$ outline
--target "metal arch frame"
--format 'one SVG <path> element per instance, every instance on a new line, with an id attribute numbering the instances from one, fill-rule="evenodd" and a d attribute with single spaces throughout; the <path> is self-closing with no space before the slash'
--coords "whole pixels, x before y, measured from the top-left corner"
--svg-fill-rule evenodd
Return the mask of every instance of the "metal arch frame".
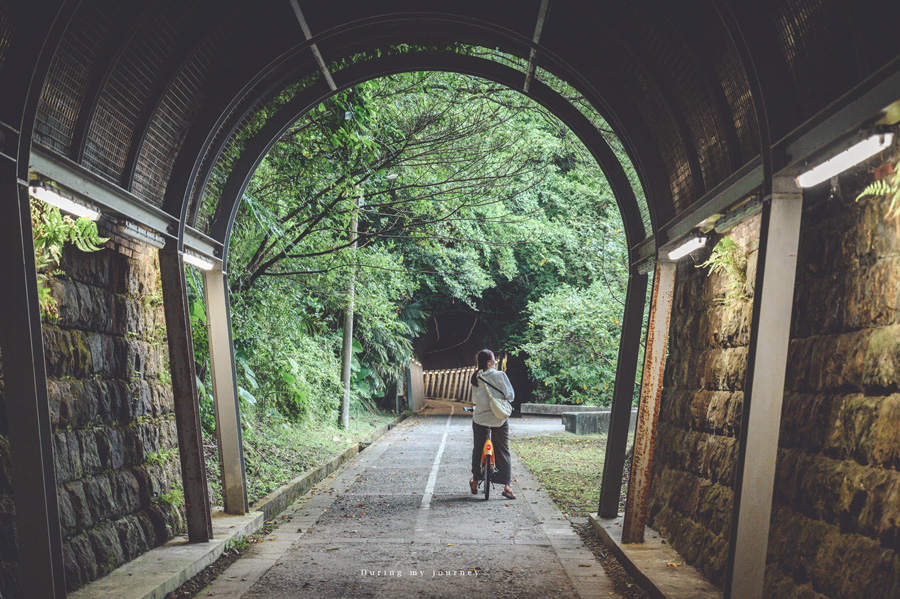
<path id="1" fill-rule="evenodd" d="M 0 275 L 7 285 L 0 297 L 3 325 L 0 329 L 0 344 L 17 351 L 7 351 L 3 359 L 7 414 L 9 419 L 12 475 L 15 481 L 14 499 L 19 558 L 25 599 L 65 599 L 66 587 L 46 371 L 38 299 L 28 193 L 25 187 L 28 175 L 28 158 L 32 142 L 38 103 L 56 49 L 79 2 L 35 1 L 23 8 L 22 22 L 36 24 L 26 33 L 23 27 L 13 39 L 9 56 L 0 73 L 0 81 L 9 92 L 0 101 L 0 121 L 7 121 L 3 128 L 16 135 L 15 156 L 0 155 L 0 232 Z"/>
<path id="2" fill-rule="evenodd" d="M 93 71 L 81 102 L 77 118 L 73 128 L 72 142 L 68 157 L 81 165 L 85 154 L 91 125 L 94 120 L 103 92 L 113 72 L 131 41 L 140 29 L 146 19 L 156 7 L 151 1 L 146 4 L 130 3 L 124 10 L 118 23 L 121 34 L 112 36 L 103 47 L 99 55 L 109 57 L 102 68 Z"/>
<path id="3" fill-rule="evenodd" d="M 542 50 L 535 59 L 538 67 L 545 68 L 565 81 L 585 97 L 592 106 L 610 123 L 635 169 L 647 202 L 651 224 L 651 233 L 657 231 L 661 223 L 667 222 L 673 214 L 673 207 L 669 185 L 662 159 L 657 147 L 652 141 L 643 141 L 652 139 L 649 129 L 624 96 L 620 95 L 614 86 L 601 94 L 595 87 L 570 66 L 551 53 Z"/>
<path id="4" fill-rule="evenodd" d="M 677 133 L 687 159 L 696 196 L 698 198 L 705 194 L 706 187 L 698 154 L 692 131 L 677 106 L 677 102 L 668 85 L 665 84 L 663 79 L 653 62 L 646 53 L 635 48 L 631 41 L 607 25 L 604 19 L 598 17 L 593 8 L 584 3 L 577 3 L 578 8 L 593 17 L 597 23 L 601 24 L 606 33 L 628 52 L 659 95 L 666 111 Z"/>
<path id="5" fill-rule="evenodd" d="M 510 36 L 507 40 L 527 49 L 535 49 L 534 67 L 544 68 L 576 89 L 613 128 L 635 168 L 648 203 L 652 229 L 657 230 L 660 225 L 671 220 L 673 213 L 669 184 L 661 157 L 655 144 L 651 141 L 652 137 L 641 116 L 633 110 L 631 100 L 619 93 L 615 85 L 610 86 L 602 92 L 575 67 L 555 53 L 542 46 L 535 46 L 530 39 L 504 31 L 499 33 Z M 413 33 L 431 32 L 431 29 L 422 29 L 425 24 L 432 26 L 436 35 L 446 36 L 446 23 L 463 26 L 478 27 L 493 34 L 498 32 L 485 28 L 483 23 L 458 18 L 438 21 L 435 14 L 410 13 L 389 23 L 414 24 Z M 352 34 L 363 38 L 369 28 L 383 26 L 385 21 L 370 17 L 320 34 L 317 38 L 320 42 L 326 42 L 331 38 Z M 495 46 L 498 40 L 480 38 L 471 42 L 488 47 Z M 512 49 L 500 47 L 504 51 L 515 54 Z M 341 50 L 346 52 L 348 46 L 342 46 Z M 518 55 L 524 59 L 527 52 Z"/>
<path id="6" fill-rule="evenodd" d="M 363 22 L 354 22 L 339 30 L 333 30 L 312 38 L 288 49 L 281 55 L 271 59 L 270 66 L 257 71 L 259 75 L 252 85 L 244 86 L 240 92 L 245 92 L 265 77 L 277 65 L 284 64 L 289 58 L 309 47 L 310 40 L 321 44 L 352 32 L 359 39 L 360 30 L 372 26 L 383 28 L 386 24 L 411 23 L 417 26 L 416 31 L 423 32 L 423 20 L 404 15 L 403 19 L 394 17 L 392 21 L 369 19 Z M 623 137 L 623 143 L 637 166 L 641 165 L 639 176 L 643 173 L 642 183 L 649 196 L 652 189 L 654 194 L 648 198 L 651 208 L 651 216 L 655 211 L 657 218 L 671 210 L 671 206 L 656 198 L 665 193 L 664 197 L 668 200 L 667 185 L 665 191 L 658 185 L 653 185 L 653 176 L 648 177 L 648 173 L 661 173 L 660 158 L 653 150 L 654 146 L 647 147 Z M 179 212 L 184 216 L 191 198 L 187 196 L 200 180 L 208 181 L 209 172 L 199 173 L 201 159 L 197 158 L 195 165 L 177 164 L 172 173 L 180 169 L 185 170 L 189 168 L 193 171 L 188 179 L 181 177 L 177 185 L 167 187 L 167 211 L 174 213 L 180 195 L 184 204 Z M 211 151 L 211 141 L 227 119 L 225 117 L 232 108 L 242 103 L 251 107 L 257 98 L 248 98 L 239 93 L 228 102 L 229 108 L 219 112 L 222 116 L 218 122 L 212 123 L 209 117 L 203 117 L 211 125 L 199 127 L 204 133 L 197 132 L 194 127 L 188 137 L 205 135 L 207 142 L 203 147 L 202 155 L 211 154 L 217 156 L 222 152 L 222 146 Z M 446 38 L 446 27 L 448 23 L 460 26 L 478 27 L 482 30 L 491 33 L 495 36 L 489 39 L 481 38 L 472 43 L 495 45 L 504 40 L 500 36 L 506 36 L 508 40 L 527 47 L 527 40 L 520 40 L 509 32 L 490 29 L 483 23 L 474 24 L 461 19 L 453 21 L 436 20 L 435 15 L 427 16 L 444 27 L 441 31 Z M 585 95 L 610 123 L 622 123 L 622 119 L 609 109 L 609 104 L 591 87 L 593 97 Z M 635 115 L 628 121 L 628 125 L 640 130 L 640 119 Z M 621 99 L 615 110 L 621 112 L 628 112 L 628 103 Z M 402 43 L 402 39 L 388 41 L 386 36 L 373 37 L 389 43 Z M 657 163 L 657 168 L 648 169 L 645 164 L 648 160 Z M 227 140 L 237 124 L 233 123 L 229 135 L 223 136 L 223 140 Z M 474 35 L 472 31 L 464 31 L 470 39 Z M 617 132 L 626 130 L 621 124 Z M 218 112 L 215 108 L 208 108 L 211 112 Z M 660 202 L 661 206 L 654 206 L 654 202 Z M 231 120 L 239 123 L 240 118 Z M 216 161 L 210 161 L 209 168 Z M 553 56 L 549 53 L 541 52 L 545 55 Z M 186 155 L 183 149 L 180 155 Z M 178 188 L 182 193 L 174 191 Z"/>
<path id="7" fill-rule="evenodd" d="M 306 112 L 336 92 L 320 90 L 313 86 L 301 93 L 278 111 L 256 135 L 248 141 L 243 154 L 236 162 L 225 184 L 217 213 L 210 227 L 210 235 L 224 245 L 222 260 L 227 260 L 228 243 L 240 202 L 253 173 L 268 152 L 289 127 Z M 603 138 L 583 115 L 544 84 L 534 80 L 528 96 L 544 106 L 564 122 L 589 149 L 612 187 L 624 224 L 629 247 L 642 240 L 645 232 L 634 195 L 624 170 Z M 454 71 L 483 77 L 516 89 L 522 72 L 484 59 L 454 54 L 420 52 L 395 56 L 377 58 L 355 64 L 334 74 L 340 91 L 367 80 L 394 73 L 422 70 Z"/>
<path id="8" fill-rule="evenodd" d="M 136 122 L 130 146 L 128 150 L 121 180 L 121 187 L 132 192 L 141 151 L 159 110 L 174 83 L 183 69 L 216 30 L 220 26 L 231 17 L 233 13 L 222 11 L 213 19 L 205 20 L 195 27 L 191 35 L 184 36 L 184 40 L 172 54 L 172 58 L 151 93 L 152 102 L 145 106 Z"/>
<path id="9" fill-rule="evenodd" d="M 248 57 L 240 66 L 247 78 L 227 76 L 234 73 L 233 69 L 223 74 L 208 96 L 214 98 L 203 106 L 192 124 L 170 172 L 162 209 L 178 219 L 177 230 L 173 231 L 175 247 L 180 251 L 184 244 L 184 237 L 191 192 L 197 180 L 202 161 L 213 144 L 216 135 L 229 119 L 230 115 L 246 98 L 246 94 L 273 72 L 294 58 L 300 49 L 309 45 L 305 43 L 288 47 L 273 59 L 269 55 Z M 204 186 L 209 174 L 204 175 Z M 215 152 L 222 152 L 220 146 Z"/>
<path id="10" fill-rule="evenodd" d="M 694 40 L 699 38 L 704 34 L 695 27 L 694 20 L 682 18 L 682 12 L 675 9 L 673 4 L 664 0 L 653 0 L 664 19 L 669 22 L 674 34 L 687 50 L 689 56 L 696 68 L 712 101 L 726 145 L 726 149 L 729 159 L 731 171 L 735 172 L 742 166 L 740 144 L 739 138 L 734 123 L 734 115 L 728 102 L 721 82 L 715 74 L 713 66 L 703 53 L 699 51 Z"/>
<path id="11" fill-rule="evenodd" d="M 624 36 L 604 25 L 608 35 L 624 47 L 632 56 L 660 96 L 664 107 L 675 128 L 687 159 L 692 178 L 692 182 L 696 199 L 702 197 L 706 190 L 706 185 L 693 132 L 681 110 L 677 108 L 677 100 L 671 89 L 665 82 L 659 70 L 644 50 L 640 46 L 636 47 Z M 602 19 L 598 22 L 605 23 Z"/>
<path id="12" fill-rule="evenodd" d="M 768 306 L 771 291 L 764 287 L 769 240 L 770 220 L 775 163 L 772 148 L 772 125 L 770 118 L 768 89 L 772 82 L 761 76 L 748 35 L 742 27 L 736 0 L 716 0 L 715 7 L 741 59 L 753 96 L 760 138 L 760 148 L 763 171 L 763 194 L 764 202 L 758 257 L 759 265 L 757 270 L 745 380 L 742 410 L 742 428 L 739 440 L 733 492 L 732 514 L 725 572 L 724 595 L 726 599 L 736 597 L 762 597 L 766 547 L 761 548 L 762 556 L 750 555 L 750 561 L 753 566 L 761 559 L 763 568 L 755 572 L 753 567 L 740 566 L 737 562 L 738 553 L 758 551 L 742 525 L 742 518 L 745 466 L 747 460 L 748 438 L 750 432 L 754 379 L 758 352 L 761 317 L 769 318 L 761 313 L 764 292 Z M 768 520 L 771 514 L 771 494 L 765 510 L 766 500 L 750 502 L 766 520 L 754 523 L 768 533 Z M 790 289 L 784 289 L 783 272 L 775 282 L 779 292 L 793 297 L 793 269 L 790 273 Z M 790 314 L 786 331 L 766 329 L 770 337 L 789 336 Z M 794 218 L 799 232 L 799 209 L 795 217 L 787 219 L 793 224 Z M 780 421 L 780 408 L 777 415 L 772 415 L 776 424 Z M 769 339 L 777 344 L 781 339 Z M 781 241 L 776 234 L 776 245 Z M 763 57 L 771 56 L 767 52 Z"/>
<path id="13" fill-rule="evenodd" d="M 785 135 L 799 125 L 797 101 L 794 84 L 772 26 L 759 6 L 731 0 L 711 0 L 737 50 L 746 73 L 757 114 L 764 113 L 766 122 L 758 122 L 759 131 L 766 134 L 768 141 L 760 138 L 761 152 L 765 161 L 765 154 L 772 146 L 776 134 Z"/>

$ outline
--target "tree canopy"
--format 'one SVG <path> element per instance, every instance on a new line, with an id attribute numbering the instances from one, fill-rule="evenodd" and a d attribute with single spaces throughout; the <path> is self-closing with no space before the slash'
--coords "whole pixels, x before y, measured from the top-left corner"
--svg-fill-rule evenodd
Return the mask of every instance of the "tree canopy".
<path id="1" fill-rule="evenodd" d="M 471 76 L 431 72 L 401 74 L 370 81 L 335 95 L 299 119 L 265 157 L 244 195 L 231 241 L 230 263 L 235 341 L 243 399 L 263 411 L 273 409 L 292 419 L 333 416 L 338 398 L 341 314 L 346 305 L 348 276 L 356 280 L 353 382 L 360 401 L 383 395 L 412 356 L 412 344 L 429 314 L 459 302 L 491 319 L 505 340 L 506 350 L 524 356 L 543 400 L 607 403 L 614 370 L 627 271 L 625 240 L 615 200 L 596 162 L 571 131 L 539 105 L 519 93 Z M 350 222 L 358 210 L 359 248 L 351 247 Z"/>

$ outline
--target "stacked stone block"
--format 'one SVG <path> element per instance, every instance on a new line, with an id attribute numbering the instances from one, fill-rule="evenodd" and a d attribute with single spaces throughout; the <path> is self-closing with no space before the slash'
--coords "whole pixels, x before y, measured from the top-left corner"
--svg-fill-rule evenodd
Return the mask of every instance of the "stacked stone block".
<path id="1" fill-rule="evenodd" d="M 75 589 L 184 531 L 183 501 L 179 495 L 180 470 L 156 250 L 115 238 L 104 251 L 87 254 L 67 247 L 60 267 L 66 273 L 51 280 L 52 293 L 58 304 L 58 320 L 44 323 L 43 329 L 67 588 Z M 6 439 L 5 409 L 0 427 L 0 513 L 0 596 L 16 596 L 18 587 L 12 490 L 14 483 L 9 474 L 9 448 Z"/>

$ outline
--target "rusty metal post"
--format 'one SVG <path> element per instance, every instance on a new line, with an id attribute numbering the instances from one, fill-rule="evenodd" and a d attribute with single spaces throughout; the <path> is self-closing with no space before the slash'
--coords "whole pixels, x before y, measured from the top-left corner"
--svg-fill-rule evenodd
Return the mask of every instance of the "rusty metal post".
<path id="1" fill-rule="evenodd" d="M 744 392 L 728 556 L 726 564 L 725 599 L 762 599 L 773 494 L 792 311 L 802 208 L 802 193 L 792 177 L 773 177 L 772 197 L 763 203 L 752 321 Z"/>
<path id="2" fill-rule="evenodd" d="M 208 495 L 207 482 L 200 424 L 199 398 L 196 380 L 183 257 L 180 252 L 170 249 L 159 251 L 160 270 L 163 292 L 163 301 L 167 330 L 171 375 L 174 395 L 175 415 L 184 490 L 188 536 L 190 542 L 208 542 L 212 536 L 211 511 Z"/>
<path id="3" fill-rule="evenodd" d="M 214 269 L 204 272 L 204 284 L 211 371 L 215 409 L 216 431 L 225 513 L 242 516 L 249 510 L 242 440 L 241 420 L 232 333 L 227 277 L 219 265 Z"/>
<path id="4" fill-rule="evenodd" d="M 637 424 L 623 526 L 622 543 L 642 543 L 647 516 L 647 505 L 650 491 L 651 475 L 662 389 L 675 280 L 676 266 L 675 262 L 659 261 L 656 268 L 644 360 Z"/>
<path id="5" fill-rule="evenodd" d="M 633 398 L 647 289 L 647 274 L 632 272 L 628 279 L 623 320 L 611 409 L 602 477 L 598 513 L 601 518 L 615 518 L 618 514 Z"/>

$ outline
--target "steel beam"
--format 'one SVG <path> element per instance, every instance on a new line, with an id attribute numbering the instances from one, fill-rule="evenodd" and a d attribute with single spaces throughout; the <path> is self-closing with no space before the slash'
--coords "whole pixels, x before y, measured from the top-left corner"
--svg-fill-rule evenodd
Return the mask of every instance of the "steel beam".
<path id="1" fill-rule="evenodd" d="M 644 364 L 636 430 L 623 527 L 622 543 L 642 543 L 647 516 L 647 504 L 649 499 L 653 460 L 664 375 L 676 270 L 675 262 L 658 261 L 654 278 L 653 293 L 644 358 Z"/>
<path id="2" fill-rule="evenodd" d="M 219 268 L 204 272 L 204 286 L 207 316 L 207 324 L 216 424 L 216 430 L 225 513 L 243 516 L 249 509 L 242 439 L 241 419 L 233 344 L 228 284 L 226 274 Z"/>
<path id="3" fill-rule="evenodd" d="M 752 322 L 744 393 L 728 557 L 726 567 L 725 599 L 762 599 L 771 511 L 794 292 L 794 287 L 802 210 L 802 193 L 791 177 L 777 177 L 773 182 L 772 195 L 763 205 Z"/>
<path id="4" fill-rule="evenodd" d="M 33 242 L 31 232 L 30 205 L 27 188 L 16 180 L 16 163 L 0 158 L 0 278 L 3 288 L 0 298 L 0 347 L 2 354 L 3 395 L 9 426 L 9 437 L 19 561 L 23 596 L 28 599 L 61 599 L 66 596 L 51 425 L 36 277 Z"/>
<path id="5" fill-rule="evenodd" d="M 170 368 L 174 395 L 175 413 L 185 501 L 189 542 L 208 542 L 212 537 L 211 510 L 210 506 L 200 424 L 199 398 L 196 379 L 183 256 L 180 252 L 166 249 L 159 251 L 160 270 L 169 352 Z"/>
<path id="6" fill-rule="evenodd" d="M 3 398 L 7 417 L 18 563 L 20 574 L 20 596 L 24 599 L 64 599 L 66 595 L 65 571 L 60 527 L 51 420 L 39 305 L 29 199 L 26 185 L 28 152 L 32 142 L 37 105 L 53 55 L 77 6 L 75 2 L 66 3 L 47 0 L 31 0 L 6 12 L 13 20 L 0 78 L 0 120 L 5 124 L 0 129 L 0 277 L 0 348 L 2 354 Z"/>
<path id="7" fill-rule="evenodd" d="M 601 518 L 615 518 L 618 512 L 630 420 L 636 376 L 638 356 L 640 348 L 644 309 L 646 301 L 647 276 L 632 271 L 628 280 L 613 396 L 601 484 L 598 512 Z"/>
<path id="8" fill-rule="evenodd" d="M 29 166 L 31 170 L 52 180 L 71 191 L 88 199 L 99 206 L 105 214 L 112 214 L 123 218 L 168 238 L 174 238 L 178 229 L 178 222 L 177 218 L 146 202 L 124 189 L 109 182 L 70 160 L 35 144 L 30 153 Z M 216 256 L 221 249 L 221 244 L 191 227 L 186 227 L 184 243 L 185 247 L 208 256 Z"/>

